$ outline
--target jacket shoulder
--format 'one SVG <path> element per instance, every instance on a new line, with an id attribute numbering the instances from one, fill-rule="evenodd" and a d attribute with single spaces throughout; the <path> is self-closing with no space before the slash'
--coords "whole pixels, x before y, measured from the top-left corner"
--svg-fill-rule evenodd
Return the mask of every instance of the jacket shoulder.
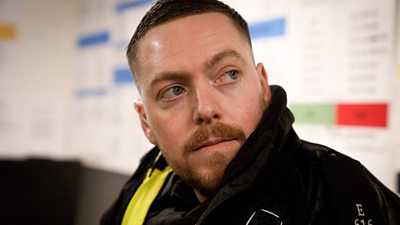
<path id="1" fill-rule="evenodd" d="M 369 219 L 376 221 L 372 224 L 387 224 L 391 225 L 400 224 L 400 201 L 399 197 L 378 180 L 373 174 L 358 161 L 337 151 L 323 145 L 302 141 L 297 152 L 300 158 L 307 160 L 311 168 L 309 171 L 314 174 L 307 176 L 320 180 L 311 182 L 323 188 L 313 188 L 319 192 L 318 195 L 326 199 L 316 200 L 318 206 L 325 205 L 334 215 L 338 224 L 345 224 L 351 222 L 354 224 L 356 220 L 366 220 L 366 225 Z M 324 211 L 321 208 L 316 210 Z"/>

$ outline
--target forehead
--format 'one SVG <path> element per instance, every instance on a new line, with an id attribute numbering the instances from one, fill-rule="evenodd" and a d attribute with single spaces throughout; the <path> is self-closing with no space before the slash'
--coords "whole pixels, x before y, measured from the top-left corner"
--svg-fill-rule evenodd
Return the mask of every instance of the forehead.
<path id="1" fill-rule="evenodd" d="M 143 80 L 143 76 L 147 76 L 161 72 L 160 70 L 173 70 L 178 67 L 183 70 L 193 68 L 193 66 L 202 64 L 211 56 L 220 52 L 228 49 L 236 51 L 244 58 L 252 58 L 250 45 L 242 32 L 237 28 L 229 17 L 222 13 L 215 12 L 211 12 L 181 17 L 157 26 L 151 29 L 138 43 L 137 50 L 138 68 L 137 73 L 139 80 Z"/>

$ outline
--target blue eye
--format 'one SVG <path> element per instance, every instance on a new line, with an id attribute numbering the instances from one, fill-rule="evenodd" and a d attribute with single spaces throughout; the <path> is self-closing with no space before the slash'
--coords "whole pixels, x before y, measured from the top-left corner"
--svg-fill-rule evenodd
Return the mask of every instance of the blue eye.
<path id="1" fill-rule="evenodd" d="M 183 88 L 178 86 L 175 86 L 171 88 L 171 92 L 175 95 L 177 96 L 183 93 L 184 89 Z"/>
<path id="2" fill-rule="evenodd" d="M 181 95 L 185 93 L 186 90 L 183 88 L 179 86 L 173 86 L 169 88 L 168 88 L 162 92 L 161 91 L 160 98 L 161 99 L 166 101 L 173 100 Z"/>
<path id="3" fill-rule="evenodd" d="M 232 80 L 236 80 L 239 76 L 239 72 L 236 70 L 232 70 L 230 71 L 225 74 L 229 76 L 229 78 L 231 78 Z"/>
<path id="4" fill-rule="evenodd" d="M 233 69 L 229 70 L 228 70 L 221 75 L 216 81 L 216 83 L 221 84 L 230 84 L 235 83 L 240 80 L 241 72 L 240 74 L 239 70 Z"/>

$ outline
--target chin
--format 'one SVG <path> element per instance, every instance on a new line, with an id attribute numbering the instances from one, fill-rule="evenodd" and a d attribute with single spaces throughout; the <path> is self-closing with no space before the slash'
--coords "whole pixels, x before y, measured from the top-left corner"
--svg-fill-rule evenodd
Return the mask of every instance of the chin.
<path id="1" fill-rule="evenodd" d="M 207 161 L 206 165 L 202 165 L 203 169 L 202 167 L 199 171 L 199 167 L 191 168 L 192 172 L 189 176 L 185 177 L 181 177 L 185 182 L 191 186 L 196 190 L 204 195 L 209 197 L 214 195 L 220 187 L 220 183 L 224 174 L 225 169 L 230 161 L 225 155 L 220 154 L 216 154 Z"/>

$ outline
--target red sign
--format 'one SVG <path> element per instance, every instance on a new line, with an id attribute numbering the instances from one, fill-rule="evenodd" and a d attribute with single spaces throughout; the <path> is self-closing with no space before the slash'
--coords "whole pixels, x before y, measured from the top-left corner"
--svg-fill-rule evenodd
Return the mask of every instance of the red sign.
<path id="1" fill-rule="evenodd" d="M 336 108 L 336 123 L 339 125 L 348 125 L 360 126 L 383 127 L 387 127 L 388 109 L 388 104 L 379 103 L 377 104 L 338 104 Z"/>

